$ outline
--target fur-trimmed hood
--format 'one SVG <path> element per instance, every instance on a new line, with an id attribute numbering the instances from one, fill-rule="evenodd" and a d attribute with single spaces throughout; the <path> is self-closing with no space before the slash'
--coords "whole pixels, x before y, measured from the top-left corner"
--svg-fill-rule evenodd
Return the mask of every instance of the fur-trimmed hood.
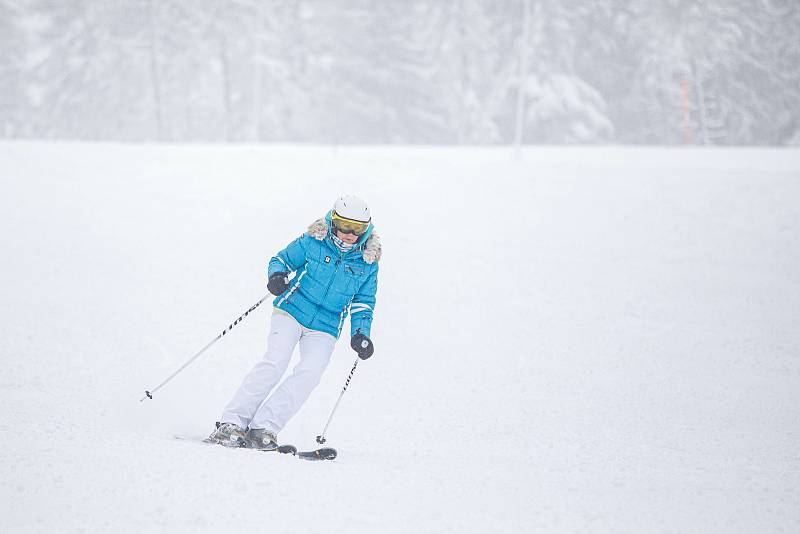
<path id="1" fill-rule="evenodd" d="M 379 261 L 382 254 L 382 248 L 379 235 L 373 230 L 369 235 L 365 242 L 356 246 L 362 250 L 362 257 L 366 263 L 371 264 Z M 320 241 L 324 240 L 328 236 L 329 230 L 329 226 L 326 218 L 320 218 L 312 223 L 308 228 L 308 234 L 314 238 Z"/>

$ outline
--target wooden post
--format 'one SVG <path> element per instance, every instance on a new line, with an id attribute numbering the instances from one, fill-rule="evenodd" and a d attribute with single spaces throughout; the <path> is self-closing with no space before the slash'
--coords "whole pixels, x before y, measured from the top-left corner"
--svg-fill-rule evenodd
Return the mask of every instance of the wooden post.
<path id="1" fill-rule="evenodd" d="M 514 144 L 517 151 L 520 149 L 524 139 L 524 125 L 525 105 L 524 86 L 527 75 L 528 48 L 530 22 L 531 0 L 523 0 L 523 22 L 520 51 L 520 63 L 518 71 L 518 90 L 516 108 L 516 118 Z"/>
<path id="2" fill-rule="evenodd" d="M 684 144 L 688 145 L 692 143 L 692 135 L 690 121 L 689 99 L 688 88 L 688 83 L 685 79 L 681 81 L 681 91 L 683 115 Z"/>
<path id="3" fill-rule="evenodd" d="M 161 76 L 159 67 L 158 48 L 158 38 L 156 32 L 156 15 L 153 0 L 150 0 L 148 4 L 150 63 L 151 79 L 153 86 L 153 102 L 156 127 L 157 141 L 163 141 L 164 137 L 163 115 L 162 108 L 162 95 Z"/>

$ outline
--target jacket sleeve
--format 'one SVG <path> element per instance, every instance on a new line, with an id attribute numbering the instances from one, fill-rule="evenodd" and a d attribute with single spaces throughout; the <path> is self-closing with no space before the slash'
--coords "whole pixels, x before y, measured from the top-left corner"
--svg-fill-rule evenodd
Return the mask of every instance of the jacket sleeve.
<path id="1" fill-rule="evenodd" d="M 285 248 L 272 257 L 269 263 L 268 270 L 268 277 L 277 272 L 288 272 L 290 273 L 295 271 L 306 262 L 306 252 L 303 242 L 305 235 L 294 240 Z"/>
<path id="2" fill-rule="evenodd" d="M 363 334 L 370 338 L 371 327 L 376 300 L 378 267 L 376 263 L 375 268 L 356 293 L 351 304 L 351 336 L 355 335 L 358 330 Z"/>

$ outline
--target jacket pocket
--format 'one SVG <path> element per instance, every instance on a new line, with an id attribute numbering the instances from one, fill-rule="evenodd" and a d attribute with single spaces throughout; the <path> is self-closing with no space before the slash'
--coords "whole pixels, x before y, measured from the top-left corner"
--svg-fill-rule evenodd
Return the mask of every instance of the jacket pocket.
<path id="1" fill-rule="evenodd" d="M 346 286 L 347 288 L 347 292 L 354 295 L 363 282 L 365 273 L 364 269 L 357 266 L 345 265 L 344 271 L 347 282 Z"/>

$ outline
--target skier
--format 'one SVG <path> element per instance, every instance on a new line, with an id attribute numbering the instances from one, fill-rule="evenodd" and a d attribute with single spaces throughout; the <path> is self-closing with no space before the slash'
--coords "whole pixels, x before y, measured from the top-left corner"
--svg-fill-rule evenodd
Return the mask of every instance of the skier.
<path id="1" fill-rule="evenodd" d="M 312 224 L 305 233 L 271 258 L 268 269 L 268 290 L 276 296 L 266 354 L 245 377 L 241 385 L 225 408 L 215 430 L 206 441 L 233 447 L 247 447 L 263 450 L 277 450 L 277 435 L 306 400 L 319 382 L 341 333 L 345 318 L 350 314 L 351 346 L 363 361 L 373 355 L 374 349 L 370 336 L 377 286 L 378 262 L 381 255 L 381 242 L 372 225 L 370 211 L 364 200 L 354 196 L 343 196 L 336 200 L 332 210 Z M 288 377 L 278 385 L 287 368 L 295 346 L 300 343 L 300 360 Z"/>

